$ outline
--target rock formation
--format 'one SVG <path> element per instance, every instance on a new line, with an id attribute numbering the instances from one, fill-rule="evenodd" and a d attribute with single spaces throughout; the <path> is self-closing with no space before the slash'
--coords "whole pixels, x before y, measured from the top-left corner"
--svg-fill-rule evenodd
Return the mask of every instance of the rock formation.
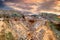
<path id="1" fill-rule="evenodd" d="M 31 13 L 30 14 L 24 14 L 20 12 L 17 12 L 12 10 L 11 12 L 9 11 L 6 12 L 6 11 L 3 10 L 3 11 L 0 11 L 0 12 L 2 12 L 0 13 L 0 22 L 1 23 L 0 26 L 1 28 L 0 28 L 0 31 L 4 30 L 4 33 L 10 34 L 12 36 L 12 38 L 10 38 L 10 40 L 14 39 L 13 40 L 59 40 L 59 33 L 60 31 L 58 29 L 59 26 L 56 25 L 60 24 L 60 19 L 58 18 L 58 15 L 55 15 L 55 14 L 47 14 L 47 13 L 42 13 L 42 14 L 31 14 Z M 10 33 L 10 32 L 12 32 Z M 1 13 L 2 13 L 2 14 Z M 1 33 L 2 33 L 2 32 Z M 9 32 L 9 33 L 8 32 Z M 12 34 L 11 33 L 12 33 Z M 9 36 L 9 35 L 8 36 Z M 13 36 L 12 35 L 13 35 Z M 15 37 L 15 38 L 14 38 Z M 6 38 L 7 39 L 7 38 Z M 2 40 L 3 40 L 3 39 Z"/>

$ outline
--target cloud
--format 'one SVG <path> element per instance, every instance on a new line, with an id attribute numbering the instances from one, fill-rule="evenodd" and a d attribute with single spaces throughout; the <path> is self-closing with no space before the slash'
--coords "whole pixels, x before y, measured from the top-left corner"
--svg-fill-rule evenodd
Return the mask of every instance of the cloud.
<path id="1" fill-rule="evenodd" d="M 40 4 L 40 7 L 39 5 L 38 10 L 51 10 L 54 5 L 55 0 L 49 0 L 51 1 L 46 1 Z"/>

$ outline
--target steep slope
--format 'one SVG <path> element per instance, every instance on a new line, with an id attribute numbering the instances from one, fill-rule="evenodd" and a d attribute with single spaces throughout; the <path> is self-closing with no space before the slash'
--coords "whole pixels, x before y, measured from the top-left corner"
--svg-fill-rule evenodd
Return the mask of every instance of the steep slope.
<path id="1" fill-rule="evenodd" d="M 59 35 L 60 32 L 57 27 L 59 27 L 59 26 L 54 26 L 60 24 L 60 19 L 57 17 L 57 15 L 53 14 L 42 13 L 42 14 L 39 14 L 37 15 L 37 14 L 32 14 L 30 13 L 30 14 L 22 14 L 21 12 L 17 12 L 12 10 L 11 11 L 8 10 L 8 11 L 6 12 L 6 10 L 2 10 L 0 11 L 0 17 L 1 19 L 0 19 L 0 22 L 1 22 L 0 28 L 1 27 L 1 31 L 4 29 L 4 32 L 6 32 L 4 34 L 6 33 L 11 35 L 12 32 L 13 37 L 12 38 L 15 38 L 14 40 L 40 40 L 41 39 L 41 40 L 58 40 L 60 38 L 60 35 Z M 11 32 L 11 33 L 8 33 L 8 32 Z M 52 19 L 53 21 L 51 21 Z M 54 21 L 56 21 L 55 23 Z M 53 16 L 51 17 L 51 16 Z M 2 33 L 2 32 L 1 33 Z M 9 35 L 8 35 L 9 36 Z M 59 36 L 59 37 L 58 36 Z M 11 38 L 10 38 L 11 39 Z M 58 39 L 57 39 L 58 38 Z"/>

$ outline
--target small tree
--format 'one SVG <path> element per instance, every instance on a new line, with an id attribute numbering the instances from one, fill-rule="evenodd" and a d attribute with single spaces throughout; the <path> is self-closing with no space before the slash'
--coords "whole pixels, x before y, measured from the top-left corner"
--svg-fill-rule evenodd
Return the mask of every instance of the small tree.
<path id="1" fill-rule="evenodd" d="M 6 33 L 6 40 L 14 40 L 14 38 L 11 32 L 7 32 L 9 33 Z"/>

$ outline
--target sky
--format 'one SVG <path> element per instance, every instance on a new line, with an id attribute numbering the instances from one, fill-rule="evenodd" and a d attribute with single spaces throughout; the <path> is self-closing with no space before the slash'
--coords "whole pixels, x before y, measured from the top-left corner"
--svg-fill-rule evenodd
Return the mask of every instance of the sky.
<path id="1" fill-rule="evenodd" d="M 60 12 L 60 1 L 58 0 L 5 0 L 6 3 L 3 5 L 6 5 L 12 8 L 17 10 L 21 10 L 24 11 L 25 10 L 35 13 L 43 11 L 47 12 L 45 11 L 50 12 Z"/>

